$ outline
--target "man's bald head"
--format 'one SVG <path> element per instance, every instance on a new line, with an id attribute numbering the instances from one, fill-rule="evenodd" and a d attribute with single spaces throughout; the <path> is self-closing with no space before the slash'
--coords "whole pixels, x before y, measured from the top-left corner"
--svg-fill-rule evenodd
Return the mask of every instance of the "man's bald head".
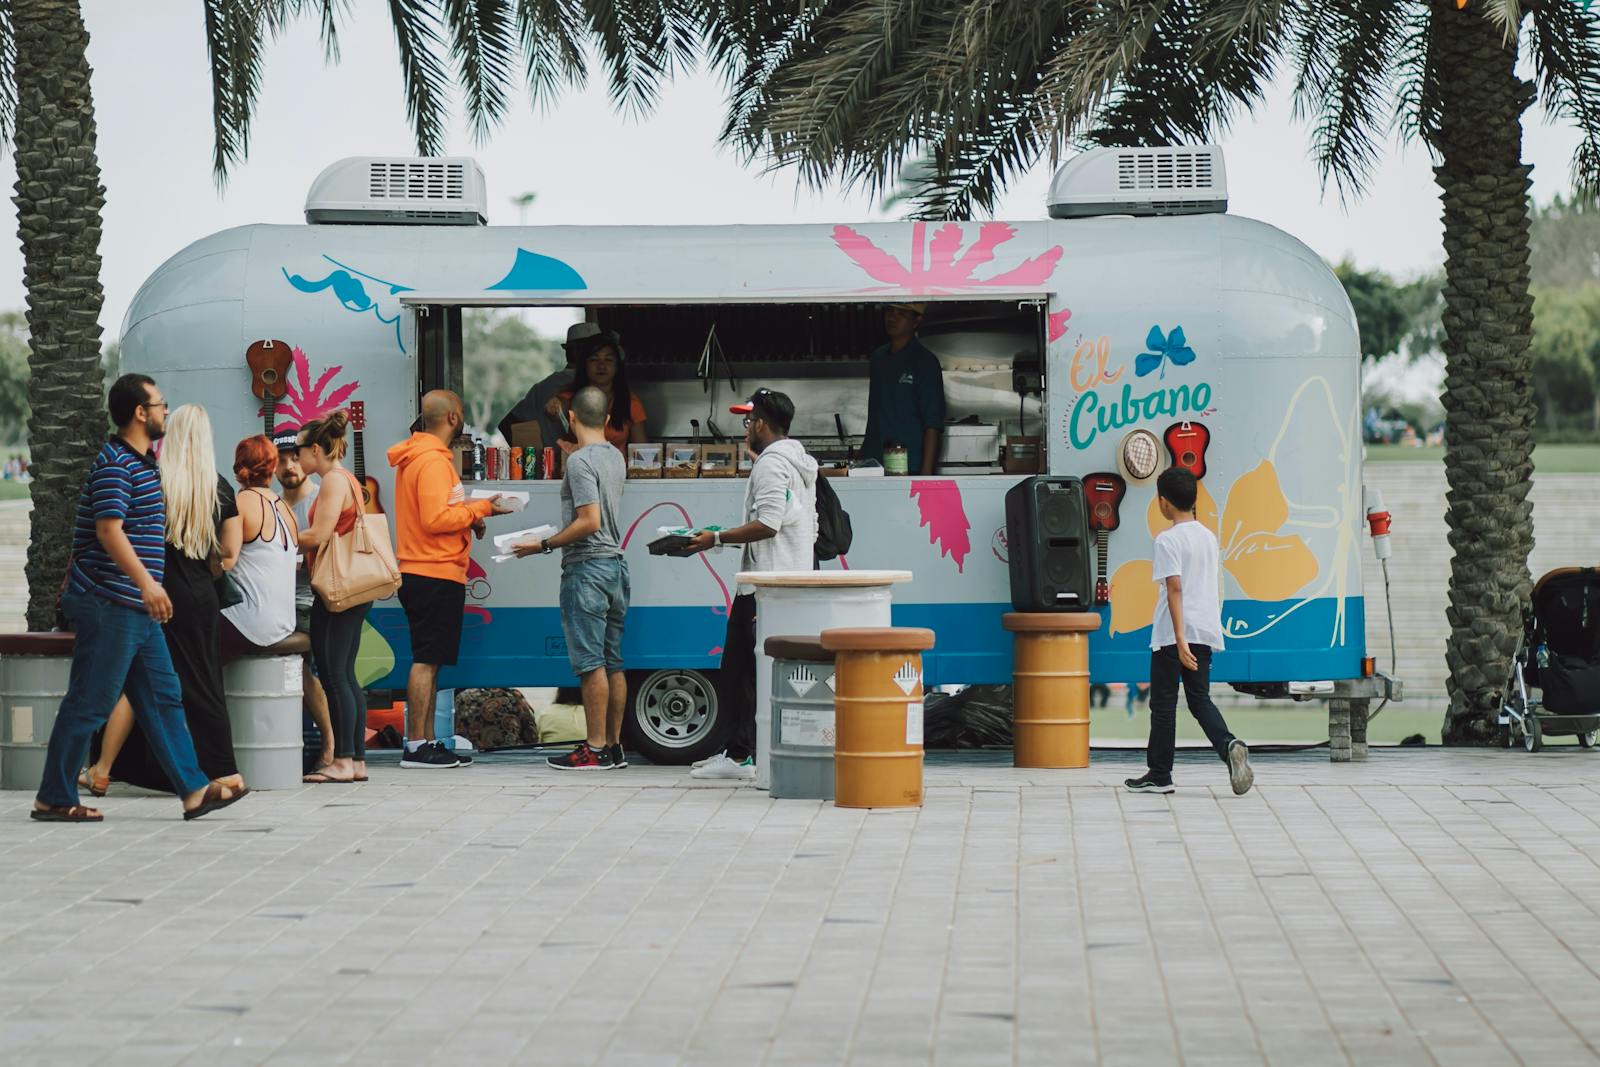
<path id="1" fill-rule="evenodd" d="M 421 411 L 424 428 L 430 432 L 442 429 L 448 422 L 452 414 L 460 417 L 463 411 L 462 399 L 452 391 L 440 389 L 427 392 L 421 400 Z"/>

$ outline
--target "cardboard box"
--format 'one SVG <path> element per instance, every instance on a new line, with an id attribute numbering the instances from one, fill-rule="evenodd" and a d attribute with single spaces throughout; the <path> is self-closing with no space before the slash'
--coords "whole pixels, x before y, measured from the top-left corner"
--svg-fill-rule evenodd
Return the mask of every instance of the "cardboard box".
<path id="1" fill-rule="evenodd" d="M 543 441 L 539 423 L 534 421 L 513 424 L 510 428 L 510 438 L 508 444 L 512 446 L 530 447 L 541 450 L 545 445 Z"/>
<path id="2" fill-rule="evenodd" d="M 662 443 L 629 443 L 627 451 L 627 478 L 662 478 L 662 464 L 665 447 Z"/>
<path id="3" fill-rule="evenodd" d="M 1003 470 L 1009 474 L 1032 474 L 1041 473 L 1044 468 L 1044 454 L 1041 437 L 1036 436 L 1007 436 L 1003 451 Z"/>
<path id="4" fill-rule="evenodd" d="M 699 476 L 701 463 L 702 445 L 674 443 L 665 446 L 664 476 L 668 478 L 695 478 Z"/>
<path id="5" fill-rule="evenodd" d="M 738 450 L 736 445 L 730 444 L 706 444 L 701 447 L 700 476 L 704 478 L 732 478 L 737 474 Z"/>

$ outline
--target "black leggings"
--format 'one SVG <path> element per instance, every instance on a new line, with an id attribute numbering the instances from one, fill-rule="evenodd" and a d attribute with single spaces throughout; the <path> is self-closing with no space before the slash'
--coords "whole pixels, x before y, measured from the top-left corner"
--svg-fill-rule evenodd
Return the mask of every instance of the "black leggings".
<path id="1" fill-rule="evenodd" d="M 326 693 L 334 735 L 333 742 L 335 759 L 365 760 L 366 709 L 364 691 L 356 679 L 355 664 L 364 622 L 371 608 L 371 603 L 338 612 L 329 611 L 319 595 L 312 605 L 310 623 L 310 643 L 316 671 Z"/>

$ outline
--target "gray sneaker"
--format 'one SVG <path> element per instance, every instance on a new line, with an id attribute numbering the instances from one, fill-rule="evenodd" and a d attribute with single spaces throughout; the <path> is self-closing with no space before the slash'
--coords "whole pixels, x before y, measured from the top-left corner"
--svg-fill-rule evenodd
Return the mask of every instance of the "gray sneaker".
<path id="1" fill-rule="evenodd" d="M 1230 781 L 1234 794 L 1239 795 L 1247 793 L 1253 785 L 1253 771 L 1250 765 L 1247 746 L 1243 741 L 1236 738 L 1229 743 L 1227 754 Z"/>

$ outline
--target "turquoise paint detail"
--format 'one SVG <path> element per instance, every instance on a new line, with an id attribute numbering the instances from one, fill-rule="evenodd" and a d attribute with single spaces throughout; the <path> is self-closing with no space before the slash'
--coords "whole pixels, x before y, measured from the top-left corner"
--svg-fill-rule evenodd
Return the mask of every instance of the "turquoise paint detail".
<path id="1" fill-rule="evenodd" d="M 498 282 L 486 288 L 490 290 L 580 290 L 588 288 L 586 282 L 576 270 L 563 261 L 518 248 L 515 260 L 509 272 Z"/>
<path id="2" fill-rule="evenodd" d="M 1131 427 L 1140 422 L 1152 421 L 1160 418 L 1177 419 L 1187 413 L 1197 415 L 1209 410 L 1214 391 L 1210 383 L 1202 381 L 1192 386 L 1188 384 L 1160 388 L 1135 398 L 1131 382 L 1123 384 L 1120 395 L 1103 406 L 1099 393 L 1091 389 L 1079 395 L 1071 410 L 1068 426 L 1069 441 L 1074 449 L 1088 449 L 1100 433 Z"/>
<path id="3" fill-rule="evenodd" d="M 1212 677 L 1215 682 L 1317 680 L 1357 678 L 1365 648 L 1364 600 L 1347 597 L 1344 606 L 1344 644 L 1331 646 L 1337 610 L 1334 597 L 1302 602 L 1228 601 L 1223 610 L 1231 631 L 1258 633 L 1251 639 L 1234 638 L 1215 658 Z M 491 622 L 474 613 L 466 618 L 459 666 L 441 672 L 444 687 L 576 685 L 567 663 L 558 608 L 493 608 Z M 891 612 L 894 625 L 931 628 L 939 641 L 923 660 L 928 684 L 1006 684 L 1012 679 L 1011 639 L 1000 623 L 1010 604 L 896 604 Z M 727 618 L 721 607 L 635 607 L 629 611 L 623 656 L 630 670 L 669 668 L 716 669 Z M 1149 628 L 1108 637 L 1109 611 L 1102 608 L 1103 629 L 1091 636 L 1090 674 L 1100 682 L 1136 682 L 1148 679 Z M 394 649 L 396 669 L 371 685 L 382 688 L 402 688 L 410 659 L 409 632 L 401 610 L 380 605 L 368 618 Z"/>
<path id="4" fill-rule="evenodd" d="M 383 315 L 377 301 L 368 292 L 364 281 L 388 288 L 388 296 L 393 297 L 402 292 L 410 291 L 411 287 L 388 281 L 352 268 L 325 254 L 321 257 L 337 268 L 319 279 L 308 279 L 298 274 L 290 274 L 285 267 L 280 269 L 289 284 L 302 293 L 313 294 L 330 289 L 346 311 L 362 314 L 370 312 L 379 322 L 393 327 L 397 346 L 404 352 L 400 312 L 388 317 Z"/>
<path id="5" fill-rule="evenodd" d="M 1167 360 L 1175 366 L 1186 366 L 1196 360 L 1196 353 L 1186 343 L 1186 339 L 1182 326 L 1175 326 L 1170 335 L 1163 334 L 1158 324 L 1151 327 L 1145 343 L 1148 350 L 1135 357 L 1136 376 L 1143 377 L 1159 369 L 1159 378 L 1164 380 Z"/>

